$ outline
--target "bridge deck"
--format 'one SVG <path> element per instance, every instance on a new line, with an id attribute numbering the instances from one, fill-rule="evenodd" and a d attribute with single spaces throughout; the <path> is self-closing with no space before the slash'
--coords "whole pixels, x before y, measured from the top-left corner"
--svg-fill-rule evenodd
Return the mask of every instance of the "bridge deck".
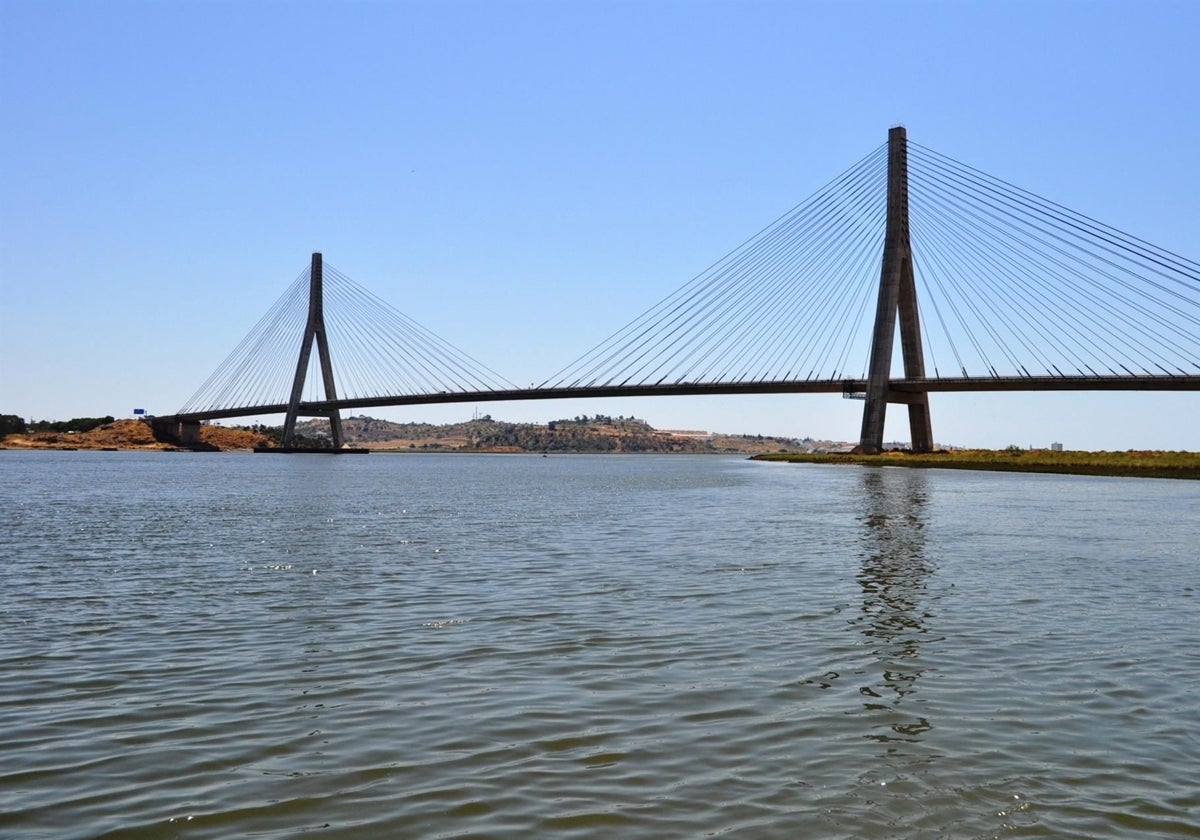
<path id="1" fill-rule="evenodd" d="M 580 387 L 469 391 L 446 391 L 433 394 L 402 395 L 301 403 L 299 414 L 303 416 L 327 416 L 334 410 L 350 410 L 390 406 L 618 397 L 752 394 L 863 393 L 867 382 L 860 379 L 840 379 L 781 382 L 692 383 L 622 386 L 609 385 Z M 1080 391 L 1200 391 L 1200 375 L 1127 376 L 1063 376 L 926 378 L 892 380 L 888 386 L 898 402 L 904 402 L 903 395 L 926 392 Z M 288 404 L 238 407 L 175 415 L 179 421 L 199 421 L 287 413 Z"/>

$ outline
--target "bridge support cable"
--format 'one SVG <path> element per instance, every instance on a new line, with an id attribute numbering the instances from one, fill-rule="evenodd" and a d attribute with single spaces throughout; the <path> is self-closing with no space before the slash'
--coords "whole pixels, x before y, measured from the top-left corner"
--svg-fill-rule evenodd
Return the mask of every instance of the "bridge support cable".
<path id="1" fill-rule="evenodd" d="M 1114 258 L 1137 261 L 1168 283 L 1154 283 L 1165 291 L 1174 286 L 1176 295 L 1181 288 L 1195 287 L 1186 277 L 1194 277 L 1200 263 L 1164 249 L 975 169 L 924 147 L 914 144 L 917 153 L 936 161 L 960 183 L 975 183 L 991 189 L 995 196 L 1001 196 L 1015 208 L 1021 208 L 1050 222 L 1058 229 L 1064 231 L 1073 230 L 1078 238 L 1089 239 Z M 1180 301 L 1189 299 L 1181 296 Z"/>
<path id="2" fill-rule="evenodd" d="M 996 317 L 988 317 L 996 311 L 989 301 L 997 292 L 997 287 L 988 284 L 974 285 L 968 279 L 959 302 L 951 298 L 950 307 L 984 365 L 986 371 L 995 371 L 997 367 L 991 356 L 1003 357 L 1014 369 L 1020 369 L 1020 363 L 1010 347 L 1011 341 L 1005 337 L 1004 322 Z M 922 244 L 934 241 L 935 237 L 925 231 L 936 230 L 946 236 L 945 249 L 929 248 L 926 265 L 937 268 L 945 278 L 974 277 L 975 273 L 963 268 L 971 264 L 969 258 L 964 258 L 962 250 L 972 246 L 955 232 L 942 232 L 936 220 L 914 221 L 913 229 Z M 1005 273 L 1009 270 L 1004 262 L 996 262 L 994 253 L 978 252 L 977 258 L 989 264 L 993 273 Z M 1020 325 L 1014 324 L 1016 340 L 1036 354 L 1037 350 L 1019 333 Z M 938 282 L 938 290 L 946 289 L 946 283 Z"/>
<path id="3" fill-rule="evenodd" d="M 690 330 L 681 348 L 692 352 L 687 362 L 676 381 L 765 381 L 768 373 L 784 371 L 782 378 L 790 378 L 797 357 L 787 351 L 806 337 L 809 341 L 799 359 L 808 360 L 818 353 L 814 367 L 828 361 L 830 347 L 836 334 L 818 319 L 821 310 L 807 306 L 808 297 L 778 275 L 778 265 L 769 265 L 760 282 L 747 290 L 744 299 L 713 315 L 711 322 L 696 330 Z M 851 302 L 848 293 L 862 273 L 862 255 L 874 250 L 869 243 L 859 246 L 857 255 L 853 248 L 834 249 L 835 240 L 824 243 L 797 266 L 794 274 L 802 276 L 821 270 L 826 278 L 810 291 L 813 296 L 833 302 L 836 310 L 848 309 Z M 862 215 L 846 233 L 846 242 L 858 245 L 863 237 L 855 234 L 879 224 L 882 217 Z M 836 311 L 828 323 L 841 324 L 846 320 Z M 771 313 L 772 317 L 764 320 L 764 313 Z"/>
<path id="4" fill-rule="evenodd" d="M 846 346 L 862 325 L 847 322 L 846 313 L 856 310 L 858 302 L 847 295 L 869 295 L 863 254 L 876 252 L 883 233 L 883 216 L 877 198 L 886 173 L 886 149 L 880 147 L 646 312 L 540 384 L 539 388 L 589 387 L 785 381 L 798 377 L 836 379 L 843 373 L 831 365 L 841 354 L 821 351 Z"/>
<path id="5" fill-rule="evenodd" d="M 295 417 L 308 416 L 308 404 L 379 400 L 424 395 L 479 394 L 517 389 L 515 385 L 359 286 L 315 254 L 313 264 L 299 275 L 265 315 L 180 410 L 179 415 L 239 416 L 258 406 L 287 406 L 294 435 Z M 317 312 L 312 311 L 314 276 L 319 277 L 320 298 Z M 311 413 L 338 422 L 334 409 L 324 408 Z M 326 385 L 323 398 L 317 385 Z"/>
<path id="6" fill-rule="evenodd" d="M 279 371 L 281 362 L 289 367 L 294 363 L 294 344 L 290 351 L 284 351 L 284 344 L 293 342 L 303 327 L 306 317 L 310 269 L 306 268 L 287 288 L 282 295 L 180 409 L 180 414 L 281 401 L 282 392 L 266 393 L 263 388 L 265 382 L 270 382 Z"/>
<path id="7" fill-rule="evenodd" d="M 915 248 L 913 253 L 914 269 L 924 281 L 924 287 L 935 290 L 940 294 L 925 294 L 937 315 L 939 324 L 957 364 L 956 375 L 968 376 L 968 372 L 954 338 L 955 332 L 951 331 L 943 314 L 939 298 L 944 291 L 943 276 L 951 276 L 941 263 L 941 255 L 936 251 L 932 252 L 927 261 L 918 263 L 919 251 Z M 967 340 L 989 368 L 991 363 L 987 359 L 986 353 L 958 308 L 957 299 L 953 296 L 946 296 L 946 307 L 953 317 L 953 321 L 961 326 Z M 922 225 L 918 223 L 911 226 L 911 230 L 919 234 Z"/>
<path id="8" fill-rule="evenodd" d="M 1097 359 L 1112 354 L 1118 340 L 1131 337 L 1121 323 L 1126 319 L 1124 314 L 1101 302 L 1107 312 L 1098 312 L 1094 306 L 1096 299 L 1086 288 L 1077 290 L 1078 296 L 1074 301 L 1062 293 L 1071 281 L 1069 274 L 1079 275 L 1078 270 L 1051 256 L 1049 263 L 1039 265 L 1032 258 L 1038 254 L 1037 243 L 1015 238 L 984 220 L 983 225 L 1001 236 L 987 248 L 980 247 L 978 236 L 966 228 L 943 233 L 948 249 L 955 250 L 968 299 L 977 301 L 976 312 L 1008 356 L 1014 368 L 1024 367 L 1001 342 L 997 330 L 1006 332 L 1031 353 L 1039 365 L 1043 364 L 1035 344 L 1051 345 L 1049 349 L 1063 351 L 1062 341 L 1082 348 L 1087 346 Z M 1028 283 L 1028 277 L 1054 278 L 1058 285 L 1046 282 Z M 970 218 L 970 209 L 953 208 L 959 218 Z M 1098 346 L 1097 340 L 1113 342 L 1107 350 Z M 1105 318 L 1116 315 L 1117 321 L 1105 325 Z"/>
<path id="9" fill-rule="evenodd" d="M 330 269 L 331 276 L 336 282 L 330 287 L 332 298 L 339 305 L 332 312 L 332 323 L 349 347 L 348 357 L 356 363 L 343 388 L 349 396 L 364 398 L 388 395 L 513 389 L 516 385 L 394 308 L 335 269 Z"/>
<path id="10" fill-rule="evenodd" d="M 849 308 L 852 291 L 862 285 L 863 255 L 876 249 L 873 242 L 882 226 L 882 213 L 861 212 L 844 218 L 823 232 L 797 263 L 780 266 L 791 278 L 810 277 L 815 281 L 808 287 L 797 287 L 794 282 L 778 282 L 786 277 L 779 272 L 750 278 L 761 293 L 746 296 L 748 304 L 739 308 L 736 319 L 727 318 L 716 338 L 708 343 L 708 355 L 693 363 L 694 370 L 702 360 L 710 365 L 704 375 L 710 379 L 726 376 L 719 364 L 733 364 L 733 381 L 764 381 L 768 372 L 787 380 L 805 366 L 818 367 L 828 359 L 828 350 L 836 333 L 827 326 L 846 323 L 838 310 Z M 822 318 L 828 313 L 811 305 L 814 299 L 834 303 L 834 318 Z M 852 194 L 854 201 L 863 201 L 869 196 L 869 180 Z M 804 244 L 792 242 L 788 255 L 799 251 Z M 878 177 L 878 166 L 871 176 Z"/>
<path id="11" fill-rule="evenodd" d="M 828 371 L 830 380 L 844 377 L 855 332 L 842 325 L 862 324 L 862 314 L 871 296 L 873 270 L 878 258 L 878 233 L 883 229 L 884 215 L 882 208 L 877 214 L 864 217 L 857 251 L 848 249 L 838 261 L 830 263 L 831 277 L 841 277 L 836 285 L 828 284 L 812 289 L 812 296 L 831 302 L 832 307 L 817 307 L 803 295 L 793 295 L 790 305 L 781 308 L 772 334 L 768 334 L 755 354 L 743 362 L 749 370 L 783 371 L 781 379 L 813 379 L 821 371 Z"/>
<path id="12" fill-rule="evenodd" d="M 939 332 L 927 341 L 941 345 L 972 344 L 971 358 L 960 361 L 962 376 L 1195 376 L 1200 370 L 1200 264 L 1080 214 L 917 144 L 912 144 L 910 179 L 914 251 L 922 256 L 922 299 L 932 299 L 938 310 L 955 313 L 951 324 L 939 320 Z"/>
<path id="13" fill-rule="evenodd" d="M 947 295 L 960 327 L 965 331 L 988 372 L 997 370 L 968 320 L 955 302 L 955 295 L 960 296 L 974 323 L 987 334 L 986 343 L 1005 357 L 1009 371 L 1052 373 L 1055 367 L 1067 366 L 1080 373 L 1088 358 L 1101 358 L 1106 352 L 1087 325 L 1074 325 L 1071 320 L 1078 317 L 1079 309 L 1041 285 L 1023 282 L 1029 271 L 1013 269 L 1026 257 L 1021 251 L 1004 255 L 999 247 L 984 249 L 965 231 L 948 228 L 935 218 L 913 224 L 920 242 L 929 245 L 929 264 L 941 266 L 948 280 L 937 285 L 939 293 Z"/>

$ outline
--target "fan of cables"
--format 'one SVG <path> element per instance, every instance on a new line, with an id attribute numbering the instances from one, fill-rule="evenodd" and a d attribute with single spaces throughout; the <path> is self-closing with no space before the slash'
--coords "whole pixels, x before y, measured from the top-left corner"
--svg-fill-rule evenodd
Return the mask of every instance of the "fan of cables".
<path id="1" fill-rule="evenodd" d="M 1200 372 L 1200 265 L 914 143 L 908 144 L 911 237 L 929 374 L 943 376 L 1193 376 Z"/>
<path id="2" fill-rule="evenodd" d="M 324 323 L 339 399 L 353 399 L 514 389 L 513 384 L 378 298 L 325 262 L 322 274 Z M 287 404 L 308 320 L 311 267 L 302 272 L 258 323 L 180 410 L 180 414 Z M 306 374 L 307 400 L 322 400 L 318 353 L 312 352 Z"/>
<path id="3" fill-rule="evenodd" d="M 934 377 L 1193 376 L 1200 372 L 1200 265 L 918 145 L 908 143 L 910 233 L 927 375 Z M 866 377 L 886 222 L 887 148 L 881 146 L 806 200 L 538 387 L 557 388 L 705 383 L 802 382 Z M 894 354 L 894 376 L 901 376 L 900 354 Z"/>
<path id="4" fill-rule="evenodd" d="M 869 338 L 868 307 L 876 292 L 885 223 L 887 148 L 883 145 L 616 333 L 538 386 L 556 388 L 704 383 L 744 383 L 842 378 Z"/>

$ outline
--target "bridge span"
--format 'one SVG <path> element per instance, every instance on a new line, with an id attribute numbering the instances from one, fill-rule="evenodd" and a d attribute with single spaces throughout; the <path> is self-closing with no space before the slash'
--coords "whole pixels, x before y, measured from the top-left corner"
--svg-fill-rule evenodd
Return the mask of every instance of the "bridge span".
<path id="1" fill-rule="evenodd" d="M 455 392 L 303 402 L 294 407 L 295 417 L 330 418 L 341 412 L 383 407 L 521 401 L 660 396 L 787 394 L 842 394 L 845 398 L 864 399 L 868 381 L 860 379 L 800 382 L 694 383 L 563 388 L 536 388 Z M 909 404 L 933 392 L 1096 391 L 1200 391 L 1200 375 L 1125 376 L 1000 377 L 967 377 L 917 380 L 901 379 L 890 380 L 887 401 L 894 404 Z M 288 413 L 292 407 L 285 403 L 270 405 L 223 409 L 158 417 L 153 421 L 183 442 L 197 442 L 199 423 L 215 420 Z"/>
<path id="2" fill-rule="evenodd" d="M 1200 391 L 1200 265 L 909 141 L 904 127 L 895 127 L 885 144 L 653 307 L 539 384 L 522 389 L 397 312 L 313 255 L 310 266 L 185 406 L 172 416 L 157 418 L 161 428 L 174 424 L 185 441 L 207 420 L 284 414 L 283 446 L 294 446 L 297 417 L 328 417 L 335 447 L 342 447 L 341 412 L 386 406 L 657 396 L 781 394 L 839 394 L 865 402 L 858 448 L 867 453 L 881 450 L 888 404 L 906 406 L 913 451 L 928 451 L 934 446 L 929 394 L 956 392 L 1077 391 Z M 306 382 L 321 384 L 324 399 L 304 396 Z M 855 347 L 868 350 L 857 368 Z"/>
<path id="3" fill-rule="evenodd" d="M 762 394 L 841 394 L 848 398 L 863 399 L 868 382 L 860 379 L 798 382 L 691 383 L 563 388 L 536 388 L 455 392 L 300 402 L 296 408 L 299 417 L 325 417 L 335 411 L 350 411 L 371 408 L 421 405 L 627 397 Z M 1200 375 L 1127 376 L 999 377 L 966 377 L 939 379 L 894 379 L 889 382 L 888 402 L 907 403 L 909 394 L 940 392 L 1091 391 L 1200 391 Z M 165 416 L 160 419 L 172 422 L 196 423 L 214 420 L 287 413 L 290 407 L 286 402 L 272 405 L 222 409 Z"/>

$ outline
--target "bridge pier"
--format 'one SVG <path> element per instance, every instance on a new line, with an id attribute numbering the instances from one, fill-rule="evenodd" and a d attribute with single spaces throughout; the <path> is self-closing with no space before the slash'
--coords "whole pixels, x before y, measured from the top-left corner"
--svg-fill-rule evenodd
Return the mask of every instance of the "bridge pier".
<path id="1" fill-rule="evenodd" d="M 201 424 L 197 421 L 181 421 L 179 424 L 179 439 L 181 444 L 186 445 L 195 445 L 201 442 L 200 434 Z"/>
<path id="2" fill-rule="evenodd" d="M 912 451 L 930 452 L 934 445 L 927 392 L 895 393 L 890 388 L 892 357 L 898 315 L 905 379 L 919 380 L 925 377 L 909 228 L 907 146 L 906 128 L 897 126 L 889 130 L 887 205 L 885 241 L 860 440 L 856 451 L 874 455 L 882 451 L 887 406 L 889 402 L 908 403 Z"/>
<path id="3" fill-rule="evenodd" d="M 195 420 L 181 420 L 176 417 L 154 417 L 149 420 L 154 435 L 157 440 L 169 442 L 185 446 L 194 446 L 201 443 L 200 435 L 201 423 Z"/>

